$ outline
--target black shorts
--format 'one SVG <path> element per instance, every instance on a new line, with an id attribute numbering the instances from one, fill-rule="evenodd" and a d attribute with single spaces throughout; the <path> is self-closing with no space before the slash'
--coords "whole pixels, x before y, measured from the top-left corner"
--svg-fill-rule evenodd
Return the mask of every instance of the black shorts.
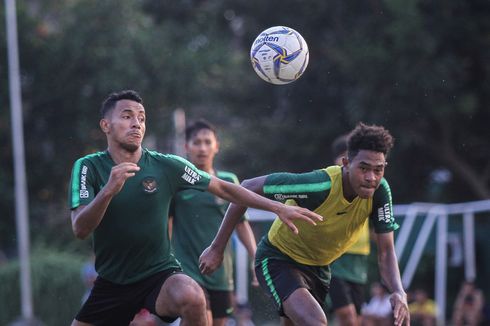
<path id="1" fill-rule="evenodd" d="M 350 304 L 354 304 L 357 314 L 360 314 L 362 305 L 364 302 L 364 286 L 365 285 L 348 281 L 332 276 L 329 293 L 332 303 L 332 307 L 334 311 Z"/>
<path id="2" fill-rule="evenodd" d="M 177 273 L 182 273 L 181 269 L 176 269 L 172 268 L 155 274 L 145 279 L 135 283 L 124 285 L 113 283 L 100 277 L 95 280 L 93 288 L 88 298 L 75 318 L 78 321 L 92 324 L 96 326 L 103 325 L 111 326 L 118 325 L 128 325 L 135 315 L 144 307 L 156 316 L 155 304 L 161 288 L 168 277 Z M 178 316 L 159 316 L 164 322 L 173 322 Z"/>
<path id="3" fill-rule="evenodd" d="M 280 316 L 285 316 L 283 309 L 283 303 L 297 288 L 304 288 L 308 290 L 319 304 L 323 307 L 328 290 L 328 286 L 320 280 L 316 272 L 317 267 L 311 266 L 307 266 L 283 260 L 265 258 L 261 260 L 261 263 L 255 267 L 256 276 L 262 289 L 272 298 Z"/>
<path id="4" fill-rule="evenodd" d="M 233 312 L 233 292 L 231 291 L 213 290 L 205 288 L 201 286 L 203 289 L 206 299 L 207 309 L 212 311 L 213 319 L 218 318 L 224 318 L 230 316 Z"/>

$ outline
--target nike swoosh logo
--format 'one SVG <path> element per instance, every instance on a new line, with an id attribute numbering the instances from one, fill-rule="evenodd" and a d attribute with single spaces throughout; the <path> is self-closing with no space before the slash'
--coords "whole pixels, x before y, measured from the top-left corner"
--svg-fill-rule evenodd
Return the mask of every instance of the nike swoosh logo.
<path id="1" fill-rule="evenodd" d="M 345 211 L 341 211 L 343 212 L 337 212 L 336 215 L 342 215 L 348 213 Z"/>
<path id="2" fill-rule="evenodd" d="M 183 194 L 182 197 L 183 200 L 188 200 L 194 197 L 196 195 L 194 194 Z"/>

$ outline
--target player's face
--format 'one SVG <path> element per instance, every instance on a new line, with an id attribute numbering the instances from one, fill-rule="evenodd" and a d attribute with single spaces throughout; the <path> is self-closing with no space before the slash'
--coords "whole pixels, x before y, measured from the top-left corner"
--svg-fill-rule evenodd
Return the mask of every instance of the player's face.
<path id="1" fill-rule="evenodd" d="M 185 146 L 188 158 L 191 162 L 201 169 L 211 168 L 215 156 L 218 152 L 219 146 L 215 133 L 211 130 L 207 129 L 201 129 L 190 138 L 187 142 Z"/>
<path id="2" fill-rule="evenodd" d="M 356 156 L 348 161 L 344 159 L 344 168 L 346 168 L 350 187 L 357 196 L 364 199 L 371 198 L 378 187 L 383 177 L 386 164 L 385 155 L 382 153 L 369 150 L 360 150 Z"/>
<path id="3" fill-rule="evenodd" d="M 115 107 L 111 113 L 101 121 L 101 127 L 108 137 L 109 140 L 117 144 L 122 148 L 130 152 L 134 152 L 140 148 L 146 129 L 146 120 L 144 107 L 139 103 L 129 100 L 121 100 L 117 102 Z"/>

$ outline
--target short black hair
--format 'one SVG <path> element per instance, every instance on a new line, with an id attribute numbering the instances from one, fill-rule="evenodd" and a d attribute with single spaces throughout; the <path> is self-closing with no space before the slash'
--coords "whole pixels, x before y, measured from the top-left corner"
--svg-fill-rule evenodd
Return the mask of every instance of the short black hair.
<path id="1" fill-rule="evenodd" d="M 349 160 L 350 159 L 354 158 L 360 150 L 369 150 L 383 153 L 386 157 L 394 144 L 394 139 L 388 130 L 381 126 L 373 125 L 368 125 L 361 122 L 348 134 L 347 148 Z"/>
<path id="2" fill-rule="evenodd" d="M 143 105 L 143 101 L 140 95 L 136 91 L 132 90 L 123 90 L 123 91 L 111 93 L 103 102 L 100 111 L 101 117 L 104 118 L 110 112 L 115 108 L 117 102 L 121 100 L 129 100 L 134 101 Z"/>
<path id="3" fill-rule="evenodd" d="M 201 118 L 202 119 L 197 120 L 186 127 L 185 132 L 186 141 L 188 141 L 200 131 L 200 130 L 207 129 L 213 132 L 216 137 L 217 137 L 216 129 L 215 128 L 211 123 L 206 120 Z"/>

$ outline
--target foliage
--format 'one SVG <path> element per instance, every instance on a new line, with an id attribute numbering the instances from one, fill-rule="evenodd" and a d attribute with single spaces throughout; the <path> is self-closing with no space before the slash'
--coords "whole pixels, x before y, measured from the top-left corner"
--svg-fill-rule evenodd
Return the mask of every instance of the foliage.
<path id="1" fill-rule="evenodd" d="M 485 123 L 490 120 L 489 99 L 490 44 L 488 40 L 490 3 L 480 0 L 435 2 L 413 1 L 308 1 L 268 1 L 190 0 L 182 2 L 146 0 L 68 1 L 35 0 L 18 3 L 18 22 L 31 228 L 33 234 L 46 238 L 56 233 L 60 242 L 71 241 L 66 195 L 72 163 L 81 155 L 105 148 L 105 140 L 98 127 L 98 106 L 110 91 L 133 87 L 143 95 L 148 113 L 148 146 L 163 151 L 169 151 L 172 134 L 172 111 L 179 106 L 185 108 L 189 120 L 205 116 L 219 127 L 222 146 L 218 164 L 243 178 L 281 170 L 299 172 L 325 166 L 330 162 L 330 143 L 336 136 L 349 130 L 359 121 L 384 125 L 391 130 L 397 140 L 387 173 L 396 203 L 430 200 L 431 173 L 436 169 L 447 169 L 453 175 L 437 199 L 443 201 L 464 201 L 490 197 L 489 129 Z M 278 87 L 262 82 L 253 72 L 248 58 L 249 46 L 259 31 L 274 25 L 291 26 L 302 33 L 310 47 L 310 64 L 303 77 L 292 84 Z M 8 110 L 0 110 L 0 183 L 0 207 L 3 217 L 0 223 L 0 249 L 10 249 L 15 246 L 12 153 Z M 0 103 L 8 107 L 6 73 L 0 76 Z M 6 46 L 0 44 L 0 69 L 6 72 Z M 0 35 L 5 37 L 5 24 L 0 24 Z"/>
<path id="2" fill-rule="evenodd" d="M 34 251 L 30 261 L 31 267 L 33 302 L 35 316 L 47 325 L 66 325 L 70 323 L 80 306 L 80 301 L 84 292 L 84 286 L 81 279 L 80 273 L 83 262 L 83 257 L 72 253 L 55 251 L 42 248 Z M 0 324 L 5 325 L 21 315 L 20 303 L 19 274 L 19 263 L 16 259 L 0 266 L 0 294 Z"/>

